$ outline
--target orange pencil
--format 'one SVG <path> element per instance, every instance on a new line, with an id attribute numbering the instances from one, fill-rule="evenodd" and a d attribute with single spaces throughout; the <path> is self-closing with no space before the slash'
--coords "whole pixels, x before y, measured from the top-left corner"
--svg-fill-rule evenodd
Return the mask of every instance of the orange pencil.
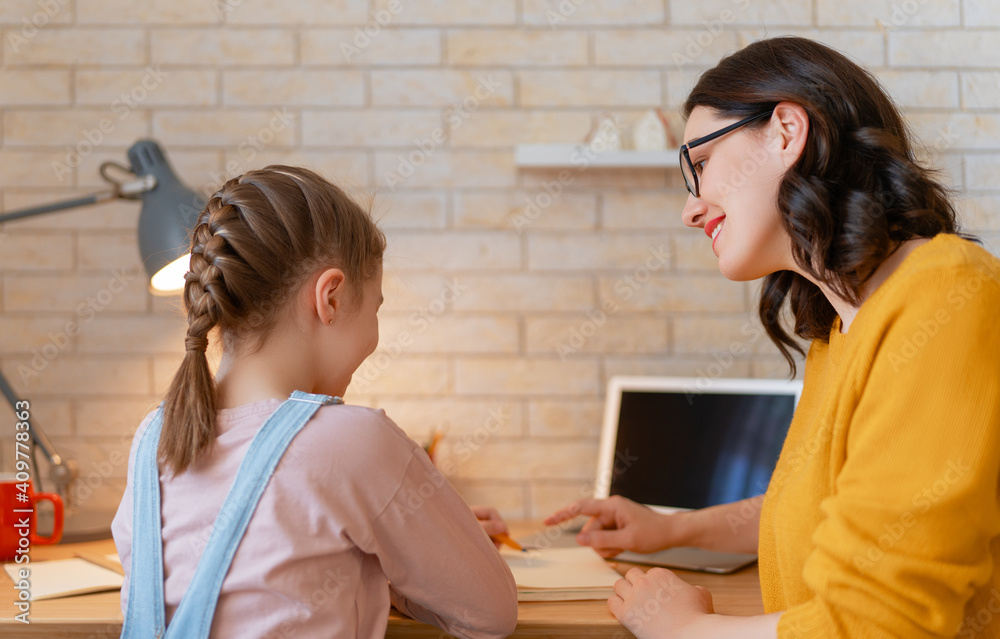
<path id="1" fill-rule="evenodd" d="M 525 552 L 525 549 L 518 543 L 506 534 L 500 533 L 501 534 L 492 535 L 491 538 L 516 550 L 520 551 Z"/>
<path id="2" fill-rule="evenodd" d="M 436 449 L 444 434 L 440 429 L 436 429 L 434 433 L 431 440 L 425 448 L 425 450 L 433 463 Z"/>

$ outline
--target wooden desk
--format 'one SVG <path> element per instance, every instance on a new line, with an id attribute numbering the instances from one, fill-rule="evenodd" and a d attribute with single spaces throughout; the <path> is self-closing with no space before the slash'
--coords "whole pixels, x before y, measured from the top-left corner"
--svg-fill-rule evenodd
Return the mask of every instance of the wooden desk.
<path id="1" fill-rule="evenodd" d="M 564 637 L 569 638 L 584 637 L 624 639 L 635 637 L 620 624 L 608 610 L 606 600 L 566 602 L 523 602 L 519 604 L 517 629 L 511 637 L 536 638 Z M 757 564 L 731 575 L 714 575 L 684 571 L 676 571 L 686 582 L 707 587 L 712 594 L 716 612 L 731 615 L 763 615 Z M 393 610 L 385 637 L 415 639 L 441 639 L 441 631 L 437 628 L 402 616 Z M 627 572 L 634 564 L 619 563 L 616 568 L 621 572 Z"/>
<path id="2" fill-rule="evenodd" d="M 29 626 L 14 620 L 13 585 L 5 573 L 0 576 L 0 635 L 6 639 L 36 638 L 83 639 L 113 639 L 119 637 L 122 624 L 119 591 L 32 602 Z M 576 602 L 525 602 L 520 604 L 517 628 L 513 637 L 608 637 L 623 638 L 633 636 L 609 613 L 605 600 Z M 750 615 L 763 613 L 756 565 L 731 575 L 714 575 L 681 571 L 676 573 L 690 583 L 707 587 L 713 594 L 716 611 L 723 614 Z M 33 547 L 32 562 L 73 557 L 77 551 L 105 554 L 116 552 L 111 539 L 75 544 Z M 404 617 L 394 611 L 390 613 L 386 638 L 442 638 L 441 631 L 435 627 Z M 531 531 L 527 524 L 511 525 L 515 536 Z M 618 570 L 626 570 L 632 565 L 621 563 Z"/>

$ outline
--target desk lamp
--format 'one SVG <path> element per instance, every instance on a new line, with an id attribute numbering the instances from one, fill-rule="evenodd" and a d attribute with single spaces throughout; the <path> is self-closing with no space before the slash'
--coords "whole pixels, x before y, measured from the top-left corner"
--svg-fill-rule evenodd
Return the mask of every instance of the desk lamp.
<path id="1" fill-rule="evenodd" d="M 154 140 L 140 140 L 127 150 L 130 168 L 113 162 L 104 162 L 98 169 L 103 179 L 113 186 L 110 190 L 52 204 L 15 211 L 0 215 L 0 223 L 103 202 L 115 199 L 142 199 L 138 227 L 138 240 L 141 258 L 150 282 L 150 291 L 157 295 L 168 295 L 181 292 L 191 256 L 187 251 L 189 235 L 205 202 L 204 198 L 182 184 L 173 171 L 160 146 Z M 72 506 L 70 486 L 77 477 L 76 463 L 62 457 L 32 418 L 29 422 L 33 446 L 39 448 L 50 463 L 50 478 L 69 510 Z M 67 515 L 63 538 L 75 541 L 107 537 L 110 520 L 90 523 L 91 530 L 74 530 L 72 518 Z M 19 398 L 0 370 L 0 390 L 13 409 Z M 126 174 L 125 181 L 112 176 L 112 170 Z M 37 491 L 43 490 L 41 478 L 36 476 Z M 37 476 L 37 464 L 32 464 Z"/>

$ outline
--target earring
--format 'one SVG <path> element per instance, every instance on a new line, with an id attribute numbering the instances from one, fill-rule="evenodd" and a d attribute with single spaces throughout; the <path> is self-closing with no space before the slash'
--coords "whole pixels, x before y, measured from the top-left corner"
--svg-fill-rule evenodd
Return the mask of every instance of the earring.
<path id="1" fill-rule="evenodd" d="M 332 320 L 331 318 L 328 322 L 329 325 L 332 325 L 334 322 L 333 318 Z"/>

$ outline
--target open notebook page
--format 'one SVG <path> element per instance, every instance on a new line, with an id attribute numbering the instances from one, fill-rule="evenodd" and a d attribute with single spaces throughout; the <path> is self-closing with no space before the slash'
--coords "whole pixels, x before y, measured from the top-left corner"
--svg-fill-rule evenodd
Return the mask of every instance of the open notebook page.
<path id="1" fill-rule="evenodd" d="M 607 599 L 613 592 L 613 585 L 621 576 L 588 546 L 567 548 L 549 548 L 524 552 L 502 549 L 501 554 L 511 569 L 518 588 L 518 601 Z"/>

